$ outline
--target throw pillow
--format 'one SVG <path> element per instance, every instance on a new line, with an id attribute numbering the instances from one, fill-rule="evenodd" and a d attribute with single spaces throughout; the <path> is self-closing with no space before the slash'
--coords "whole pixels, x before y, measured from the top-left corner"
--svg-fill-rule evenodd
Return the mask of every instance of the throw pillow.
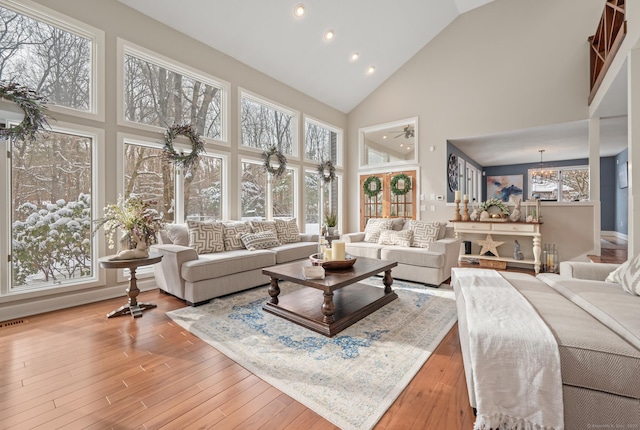
<path id="1" fill-rule="evenodd" d="M 243 243 L 248 250 L 253 251 L 259 249 L 265 249 L 272 248 L 280 244 L 275 235 L 272 231 L 263 231 L 265 232 L 249 233 L 245 233 L 241 234 L 241 239 Z"/>
<path id="2" fill-rule="evenodd" d="M 245 249 L 244 245 L 241 239 L 241 234 L 251 232 L 251 228 L 246 222 L 240 221 L 222 221 L 223 229 L 224 245 L 225 251 Z"/>
<path id="3" fill-rule="evenodd" d="M 372 243 L 377 243 L 380 236 L 381 230 L 390 230 L 392 227 L 392 222 L 390 219 L 376 218 L 370 218 L 366 224 L 364 233 L 365 233 L 364 241 Z"/>
<path id="4" fill-rule="evenodd" d="M 189 246 L 195 249 L 198 254 L 220 252 L 224 251 L 224 244 L 222 224 L 218 222 L 211 222 L 187 221 L 189 233 Z"/>
<path id="5" fill-rule="evenodd" d="M 257 221 L 253 220 L 249 222 L 253 233 L 268 231 L 272 231 L 277 238 L 277 230 L 275 221 Z"/>
<path id="6" fill-rule="evenodd" d="M 287 220 L 283 219 L 275 219 L 275 223 L 277 232 L 277 237 L 280 243 L 284 244 L 289 243 L 295 243 L 300 241 L 299 231 L 296 218 Z"/>
<path id="7" fill-rule="evenodd" d="M 440 222 L 429 222 L 417 220 L 410 220 L 410 229 L 413 233 L 412 247 L 417 247 L 429 249 L 431 244 L 437 240 L 440 228 Z"/>
<path id="8" fill-rule="evenodd" d="M 618 266 L 615 270 L 610 273 L 609 274 L 605 280 L 605 282 L 608 282 L 622 284 L 622 276 L 621 278 L 622 273 L 626 271 L 631 261 L 632 260 L 627 260 L 627 261 Z"/>
<path id="9" fill-rule="evenodd" d="M 640 254 L 631 260 L 625 271 L 621 273 L 622 285 L 623 289 L 627 292 L 631 294 L 640 295 Z"/>
<path id="10" fill-rule="evenodd" d="M 404 247 L 410 247 L 413 235 L 413 232 L 410 230 L 403 230 L 399 231 L 389 230 L 381 230 L 379 239 L 377 244 L 386 245 L 396 245 Z"/>
<path id="11" fill-rule="evenodd" d="M 188 226 L 185 224 L 165 224 L 164 227 L 170 240 L 171 240 L 172 244 L 184 246 L 189 246 L 189 241 Z"/>

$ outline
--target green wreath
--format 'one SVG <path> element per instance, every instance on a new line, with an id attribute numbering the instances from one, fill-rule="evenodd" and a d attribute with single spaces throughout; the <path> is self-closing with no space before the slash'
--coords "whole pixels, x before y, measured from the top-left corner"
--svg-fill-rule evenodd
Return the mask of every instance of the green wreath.
<path id="1" fill-rule="evenodd" d="M 378 194 L 382 189 L 382 184 L 380 179 L 376 176 L 372 175 L 365 180 L 363 184 L 363 191 L 366 195 L 370 197 L 374 197 L 378 195 Z M 371 187 L 373 183 L 374 187 Z"/>
<path id="2" fill-rule="evenodd" d="M 501 213 L 504 217 L 508 217 L 510 213 L 509 209 L 499 198 L 493 198 L 489 200 L 480 205 L 479 210 L 480 214 L 481 213 L 488 210 L 491 206 L 495 206 L 500 209 Z"/>
<path id="3" fill-rule="evenodd" d="M 263 165 L 266 171 L 272 175 L 276 177 L 280 177 L 285 172 L 286 168 L 287 160 L 285 156 L 278 150 L 276 146 L 272 146 L 266 151 L 264 151 L 262 155 L 263 159 Z M 278 160 L 279 166 L 277 169 L 271 166 L 271 156 L 276 156 Z"/>
<path id="4" fill-rule="evenodd" d="M 191 124 L 185 125 L 180 124 L 169 127 L 165 132 L 165 142 L 163 150 L 164 152 L 164 157 L 177 166 L 186 169 L 190 169 L 197 161 L 200 153 L 204 152 L 204 141 Z M 173 146 L 173 140 L 180 135 L 188 137 L 192 145 L 192 149 L 190 153 L 186 155 L 177 152 Z"/>
<path id="5" fill-rule="evenodd" d="M 0 97 L 15 103 L 24 111 L 24 118 L 19 124 L 10 128 L 0 129 L 0 138 L 5 139 L 10 138 L 34 141 L 37 133 L 42 131 L 46 127 L 50 127 L 47 121 L 46 106 L 47 99 L 36 92 L 15 82 L 0 81 Z"/>
<path id="6" fill-rule="evenodd" d="M 335 167 L 332 161 L 328 160 L 319 164 L 317 169 L 320 176 L 324 181 L 325 183 L 329 183 L 333 182 L 336 178 Z M 329 173 L 328 177 L 325 173 L 327 169 Z"/>
<path id="7" fill-rule="evenodd" d="M 400 173 L 392 177 L 390 184 L 390 188 L 391 192 L 395 195 L 404 195 L 408 193 L 411 189 L 411 178 L 404 173 Z M 397 187 L 397 183 L 401 180 L 405 181 L 404 182 L 404 188 L 400 189 Z"/>

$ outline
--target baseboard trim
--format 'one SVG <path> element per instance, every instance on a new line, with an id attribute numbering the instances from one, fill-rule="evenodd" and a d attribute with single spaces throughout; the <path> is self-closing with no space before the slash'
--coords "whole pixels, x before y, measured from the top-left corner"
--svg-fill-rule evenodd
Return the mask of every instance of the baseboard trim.
<path id="1" fill-rule="evenodd" d="M 105 287 L 98 287 L 88 290 L 55 296 L 49 296 L 18 302 L 13 302 L 0 306 L 0 311 L 2 315 L 1 321 L 7 321 L 72 307 L 114 298 L 121 297 L 126 301 L 126 292 L 127 284 L 120 284 L 115 286 Z M 154 277 L 147 280 L 141 280 L 137 283 L 138 287 L 141 291 L 149 291 L 157 288 Z"/>

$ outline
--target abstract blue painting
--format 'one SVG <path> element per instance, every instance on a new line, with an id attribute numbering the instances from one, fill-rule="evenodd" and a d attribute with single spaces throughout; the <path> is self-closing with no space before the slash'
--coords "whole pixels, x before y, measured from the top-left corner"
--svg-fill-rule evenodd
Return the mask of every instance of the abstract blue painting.
<path id="1" fill-rule="evenodd" d="M 487 200 L 494 198 L 497 198 L 504 202 L 509 202 L 511 195 L 515 198 L 522 198 L 523 192 L 523 174 L 518 175 L 487 176 Z"/>

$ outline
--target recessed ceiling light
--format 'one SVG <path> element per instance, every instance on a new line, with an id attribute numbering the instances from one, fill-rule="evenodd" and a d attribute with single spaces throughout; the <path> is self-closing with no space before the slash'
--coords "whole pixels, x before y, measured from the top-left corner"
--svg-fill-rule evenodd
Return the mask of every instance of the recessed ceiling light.
<path id="1" fill-rule="evenodd" d="M 324 39 L 328 41 L 332 40 L 335 36 L 335 33 L 333 29 L 328 29 L 324 34 Z"/>
<path id="2" fill-rule="evenodd" d="M 355 52 L 351 55 L 350 60 L 353 61 L 357 61 L 359 58 L 359 53 L 357 52 Z"/>
<path id="3" fill-rule="evenodd" d="M 367 70 L 367 74 L 373 74 L 375 71 L 375 67 L 373 66 L 369 66 L 369 68 Z"/>
<path id="4" fill-rule="evenodd" d="M 302 17 L 305 13 L 305 5 L 303 4 L 299 4 L 295 6 L 294 11 L 294 15 L 297 17 Z"/>
<path id="5" fill-rule="evenodd" d="M 404 146 L 403 143 L 400 143 L 400 147 L 403 147 Z"/>
<path id="6" fill-rule="evenodd" d="M 383 139 L 387 139 L 387 135 L 383 135 L 382 137 Z"/>

